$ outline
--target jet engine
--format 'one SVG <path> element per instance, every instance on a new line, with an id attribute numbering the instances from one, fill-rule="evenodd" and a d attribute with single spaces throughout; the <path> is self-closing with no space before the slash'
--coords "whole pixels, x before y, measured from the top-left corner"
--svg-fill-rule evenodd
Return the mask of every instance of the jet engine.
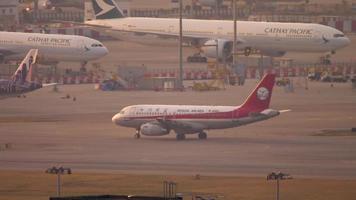
<path id="1" fill-rule="evenodd" d="M 231 55 L 232 57 L 233 46 L 233 42 L 229 40 L 221 39 L 217 39 L 219 40 L 208 40 L 201 48 L 201 49 L 207 57 L 212 58 L 216 58 L 217 54 L 219 59 L 228 59 Z M 218 47 L 215 46 L 218 45 Z M 218 52 L 215 51 L 219 50 L 218 51 Z"/>
<path id="2" fill-rule="evenodd" d="M 140 133 L 147 136 L 160 136 L 169 134 L 170 131 L 167 129 L 162 127 L 161 125 L 152 123 L 148 123 L 141 125 L 140 129 Z"/>

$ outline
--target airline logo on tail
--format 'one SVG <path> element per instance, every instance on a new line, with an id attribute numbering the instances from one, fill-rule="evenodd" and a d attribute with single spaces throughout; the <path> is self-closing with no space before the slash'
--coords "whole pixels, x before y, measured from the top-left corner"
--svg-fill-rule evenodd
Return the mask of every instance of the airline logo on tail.
<path id="1" fill-rule="evenodd" d="M 270 93 L 268 89 L 264 87 L 260 87 L 257 91 L 257 96 L 259 100 L 263 101 L 268 99 L 269 95 L 269 93 Z"/>
<path id="2" fill-rule="evenodd" d="M 123 18 L 124 16 L 122 12 L 113 0 L 92 0 L 92 2 L 96 18 L 97 19 L 108 19 L 119 18 Z"/>

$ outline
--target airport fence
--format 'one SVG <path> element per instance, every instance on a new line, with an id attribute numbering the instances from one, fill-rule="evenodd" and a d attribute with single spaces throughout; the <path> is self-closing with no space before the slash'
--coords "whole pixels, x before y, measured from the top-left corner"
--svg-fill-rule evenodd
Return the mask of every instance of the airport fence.
<path id="1" fill-rule="evenodd" d="M 290 77 L 306 77 L 310 73 L 318 72 L 325 74 L 335 74 L 352 77 L 356 75 L 356 64 L 341 64 L 339 65 L 334 65 L 330 66 L 320 65 L 298 66 L 292 67 L 274 67 L 276 68 L 268 67 L 263 69 L 264 73 L 273 73 L 277 75 L 277 77 L 289 78 Z M 38 76 L 35 80 L 39 82 L 46 83 L 59 83 L 64 85 L 83 84 L 96 84 L 103 80 L 104 76 L 91 73 L 87 74 L 83 74 L 65 75 L 52 75 Z M 216 79 L 213 71 L 201 69 L 193 70 L 195 69 L 184 70 L 183 76 L 184 80 L 209 80 Z M 152 69 L 146 71 L 143 78 L 145 79 L 162 78 L 175 78 L 179 77 L 179 71 L 174 69 Z M 248 67 L 245 73 L 246 79 L 254 79 L 259 78 L 259 67 Z"/>
<path id="2" fill-rule="evenodd" d="M 356 66 L 350 64 L 344 65 L 335 65 L 331 66 L 319 65 L 299 66 L 291 67 L 267 67 L 263 69 L 264 73 L 273 73 L 277 75 L 277 77 L 306 77 L 309 73 L 318 72 L 325 74 L 337 74 L 345 76 L 352 76 L 356 75 Z M 213 71 L 205 70 L 190 70 L 184 72 L 183 76 L 184 80 L 201 80 L 212 79 L 216 78 Z M 145 76 L 146 78 L 169 77 L 178 77 L 180 71 L 176 70 L 172 71 L 173 70 L 160 70 L 162 71 L 147 72 Z M 245 72 L 245 76 L 249 79 L 253 79 L 258 78 L 259 74 L 259 67 L 255 66 L 256 67 L 248 67 Z"/>

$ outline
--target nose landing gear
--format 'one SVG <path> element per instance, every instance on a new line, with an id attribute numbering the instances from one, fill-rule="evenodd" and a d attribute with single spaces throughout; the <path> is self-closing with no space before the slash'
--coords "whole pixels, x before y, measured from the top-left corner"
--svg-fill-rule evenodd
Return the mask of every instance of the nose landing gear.
<path id="1" fill-rule="evenodd" d="M 140 131 L 141 130 L 137 129 L 135 134 L 134 137 L 136 139 L 140 139 L 141 137 Z"/>

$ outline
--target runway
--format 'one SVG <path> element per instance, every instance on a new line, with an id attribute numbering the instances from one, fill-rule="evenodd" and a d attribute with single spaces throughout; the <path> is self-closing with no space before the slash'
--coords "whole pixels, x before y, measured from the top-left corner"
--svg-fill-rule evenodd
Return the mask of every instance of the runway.
<path id="1" fill-rule="evenodd" d="M 239 128 L 217 131 L 208 131 L 208 141 L 199 141 L 196 135 L 188 136 L 187 141 L 176 141 L 174 134 L 162 137 L 144 137 L 139 140 L 133 139 L 134 130 L 114 126 L 111 121 L 111 117 L 126 105 L 145 103 L 162 104 L 177 104 L 238 105 L 243 101 L 257 82 L 251 79 L 245 87 L 229 87 L 224 91 L 200 93 L 190 91 L 184 92 L 151 92 L 147 91 L 117 92 L 106 92 L 94 91 L 92 85 L 72 86 L 60 86 L 60 93 L 54 93 L 49 88 L 29 94 L 25 99 L 8 99 L 0 101 L 0 144 L 11 143 L 11 148 L 0 152 L 0 169 L 31 170 L 43 170 L 53 165 L 61 165 L 69 167 L 76 171 L 119 172 L 139 174 L 193 174 L 235 176 L 263 176 L 272 171 L 282 171 L 298 177 L 307 177 L 346 179 L 356 179 L 356 136 L 317 136 L 320 131 L 326 129 L 350 128 L 355 126 L 356 112 L 356 92 L 351 90 L 351 84 L 336 84 L 332 89 L 329 84 L 317 83 L 309 83 L 310 90 L 303 90 L 302 81 L 295 79 L 296 93 L 285 93 L 283 88 L 275 88 L 271 107 L 277 109 L 292 109 L 292 112 L 286 113 L 271 120 Z M 60 99 L 67 94 L 77 97 L 77 101 Z"/>

